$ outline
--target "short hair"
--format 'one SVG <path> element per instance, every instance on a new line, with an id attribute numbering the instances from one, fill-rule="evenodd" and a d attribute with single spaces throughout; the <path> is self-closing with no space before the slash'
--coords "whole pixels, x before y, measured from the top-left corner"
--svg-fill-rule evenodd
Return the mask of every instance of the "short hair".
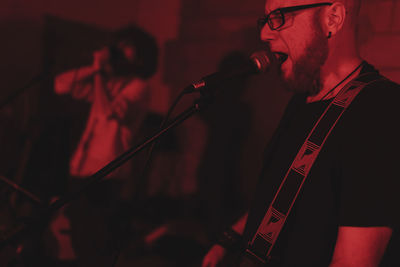
<path id="1" fill-rule="evenodd" d="M 133 64 L 133 71 L 135 75 L 144 79 L 147 79 L 154 75 L 157 69 L 158 61 L 158 48 L 157 43 L 154 37 L 150 34 L 141 28 L 135 25 L 130 25 L 116 31 L 114 35 L 114 46 L 121 42 L 123 42 L 134 47 L 135 51 L 135 56 Z"/>

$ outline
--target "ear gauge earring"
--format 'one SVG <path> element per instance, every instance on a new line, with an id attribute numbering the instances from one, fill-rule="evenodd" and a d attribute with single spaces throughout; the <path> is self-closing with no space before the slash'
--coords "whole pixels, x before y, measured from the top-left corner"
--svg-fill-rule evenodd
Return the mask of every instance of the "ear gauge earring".
<path id="1" fill-rule="evenodd" d="M 332 36 L 332 32 L 329 32 L 327 38 L 328 39 L 330 39 Z"/>

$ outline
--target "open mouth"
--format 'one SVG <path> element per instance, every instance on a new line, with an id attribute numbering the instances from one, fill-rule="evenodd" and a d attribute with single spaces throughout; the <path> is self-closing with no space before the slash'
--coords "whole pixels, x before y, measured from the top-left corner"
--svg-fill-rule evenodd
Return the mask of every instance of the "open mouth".
<path id="1" fill-rule="evenodd" d="M 282 64 L 288 59 L 288 55 L 282 52 L 274 52 L 274 54 L 279 63 Z"/>

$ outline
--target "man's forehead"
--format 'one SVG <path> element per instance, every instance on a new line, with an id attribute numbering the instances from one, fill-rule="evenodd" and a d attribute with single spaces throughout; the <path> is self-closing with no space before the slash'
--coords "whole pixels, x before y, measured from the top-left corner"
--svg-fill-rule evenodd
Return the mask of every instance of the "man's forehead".
<path id="1" fill-rule="evenodd" d="M 323 1 L 309 0 L 266 0 L 265 9 L 266 14 L 278 8 L 286 7 L 291 6 L 304 5 L 317 3 Z"/>

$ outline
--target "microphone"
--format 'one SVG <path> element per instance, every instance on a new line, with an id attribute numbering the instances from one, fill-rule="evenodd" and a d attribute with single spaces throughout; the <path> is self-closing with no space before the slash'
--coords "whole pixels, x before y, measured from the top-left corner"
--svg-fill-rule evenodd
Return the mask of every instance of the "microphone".
<path id="1" fill-rule="evenodd" d="M 257 51 L 250 56 L 249 61 L 238 68 L 229 71 L 217 72 L 204 77 L 200 80 L 191 84 L 184 89 L 184 93 L 187 94 L 195 92 L 203 93 L 210 90 L 210 89 L 220 85 L 225 82 L 235 78 L 258 74 L 266 72 L 269 68 L 271 64 L 271 60 L 270 59 L 265 51 Z"/>

